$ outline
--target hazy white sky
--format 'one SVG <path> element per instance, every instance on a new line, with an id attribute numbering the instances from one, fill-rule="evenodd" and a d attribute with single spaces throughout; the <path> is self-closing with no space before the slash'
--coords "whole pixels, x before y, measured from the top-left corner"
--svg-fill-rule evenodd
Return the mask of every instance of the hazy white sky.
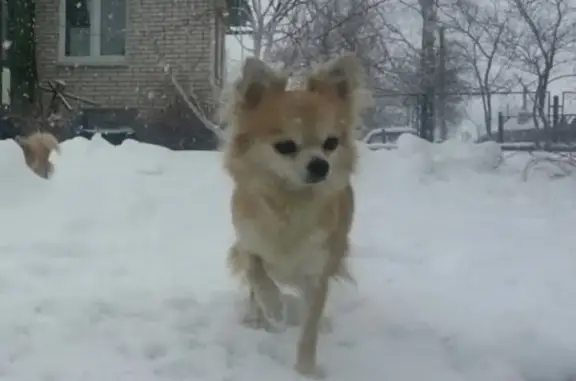
<path id="1" fill-rule="evenodd" d="M 226 65 L 227 75 L 227 81 L 233 80 L 237 75 L 240 68 L 241 63 L 246 57 L 250 56 L 250 52 L 242 48 L 242 46 L 246 46 L 251 47 L 252 43 L 251 37 L 247 35 L 241 36 L 227 35 L 226 40 L 226 47 L 227 61 Z M 241 44 L 239 39 L 241 39 Z"/>

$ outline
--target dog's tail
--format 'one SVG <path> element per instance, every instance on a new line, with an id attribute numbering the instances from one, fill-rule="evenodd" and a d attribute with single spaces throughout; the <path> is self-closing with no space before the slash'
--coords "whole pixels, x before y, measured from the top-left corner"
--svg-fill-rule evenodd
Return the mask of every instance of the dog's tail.
<path id="1" fill-rule="evenodd" d="M 37 132 L 25 137 L 18 137 L 14 140 L 19 144 L 23 151 L 26 163 L 31 170 L 39 176 L 45 179 L 49 179 L 54 170 L 54 166 L 50 161 L 50 155 L 53 151 L 60 152 L 59 142 L 52 134 L 44 132 Z"/>

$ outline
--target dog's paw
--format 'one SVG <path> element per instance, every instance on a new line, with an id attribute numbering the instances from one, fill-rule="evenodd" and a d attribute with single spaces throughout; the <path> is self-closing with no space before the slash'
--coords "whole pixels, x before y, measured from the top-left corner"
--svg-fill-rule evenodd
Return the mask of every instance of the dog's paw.
<path id="1" fill-rule="evenodd" d="M 255 314 L 251 313 L 246 313 L 242 318 L 241 323 L 245 326 L 252 329 L 263 329 L 265 320 L 263 316 L 259 316 Z"/>
<path id="2" fill-rule="evenodd" d="M 248 328 L 255 329 L 266 329 L 266 321 L 259 306 L 251 300 L 248 300 L 243 311 L 241 319 L 241 324 Z"/>
<path id="3" fill-rule="evenodd" d="M 282 303 L 276 304 L 276 303 L 272 305 L 264 305 L 263 311 L 265 318 L 272 324 L 284 324 L 285 315 Z"/>
<path id="4" fill-rule="evenodd" d="M 326 378 L 326 372 L 322 367 L 317 365 L 313 363 L 296 363 L 294 367 L 295 371 L 301 375 L 307 378 L 315 380 L 322 380 Z"/>
<path id="5" fill-rule="evenodd" d="M 257 318 L 243 318 L 242 323 L 245 327 L 256 330 L 262 330 L 266 331 L 270 333 L 280 333 L 286 330 L 281 324 L 276 323 L 272 323 L 267 319 L 262 316 Z"/>
<path id="6" fill-rule="evenodd" d="M 251 304 L 242 317 L 241 323 L 246 327 L 251 329 L 260 330 L 264 330 L 273 333 L 281 332 L 283 329 L 281 323 L 273 321 L 266 317 L 259 306 L 255 304 Z"/>
<path id="7" fill-rule="evenodd" d="M 286 311 L 285 310 L 285 303 L 283 302 L 281 294 L 276 290 L 272 291 L 264 292 L 257 294 L 258 306 L 265 319 L 267 319 L 270 324 L 273 325 L 285 324 Z"/>
<path id="8" fill-rule="evenodd" d="M 322 316 L 319 326 L 319 332 L 323 334 L 328 334 L 332 332 L 333 330 L 333 325 L 332 320 L 330 317 L 326 316 Z"/>

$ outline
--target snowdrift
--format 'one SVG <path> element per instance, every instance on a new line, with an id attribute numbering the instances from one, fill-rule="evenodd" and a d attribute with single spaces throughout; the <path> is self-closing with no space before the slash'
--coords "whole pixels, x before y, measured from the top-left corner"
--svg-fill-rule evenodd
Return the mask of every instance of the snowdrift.
<path id="1" fill-rule="evenodd" d="M 61 156 L 54 156 L 56 170 L 52 181 L 40 180 L 26 168 L 18 147 L 11 141 L 0 142 L 0 237 L 0 379 L 15 380 L 149 381 L 174 380 L 294 381 L 292 366 L 297 328 L 277 334 L 253 331 L 240 325 L 238 311 L 242 295 L 226 273 L 225 253 L 233 239 L 228 208 L 231 186 L 221 169 L 219 152 L 176 152 L 130 141 L 115 147 L 96 137 L 91 142 L 80 138 L 63 143 Z M 576 303 L 576 244 L 572 227 L 576 226 L 575 179 L 520 181 L 521 160 L 501 162 L 498 146 L 449 142 L 434 146 L 407 135 L 401 138 L 396 151 L 371 151 L 361 146 L 361 167 L 355 179 L 357 205 L 351 264 L 358 285 L 336 285 L 327 310 L 334 320 L 334 332 L 321 337 L 319 357 L 331 380 L 378 379 L 410 381 L 569 381 L 576 375 Z"/>

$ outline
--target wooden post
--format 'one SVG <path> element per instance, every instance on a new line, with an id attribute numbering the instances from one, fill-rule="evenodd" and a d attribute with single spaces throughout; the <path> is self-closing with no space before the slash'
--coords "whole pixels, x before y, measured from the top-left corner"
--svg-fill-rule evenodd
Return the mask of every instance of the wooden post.
<path id="1" fill-rule="evenodd" d="M 499 112 L 498 115 L 498 137 L 497 139 L 498 143 L 504 143 L 504 122 L 505 124 L 504 116 L 503 112 Z"/>

